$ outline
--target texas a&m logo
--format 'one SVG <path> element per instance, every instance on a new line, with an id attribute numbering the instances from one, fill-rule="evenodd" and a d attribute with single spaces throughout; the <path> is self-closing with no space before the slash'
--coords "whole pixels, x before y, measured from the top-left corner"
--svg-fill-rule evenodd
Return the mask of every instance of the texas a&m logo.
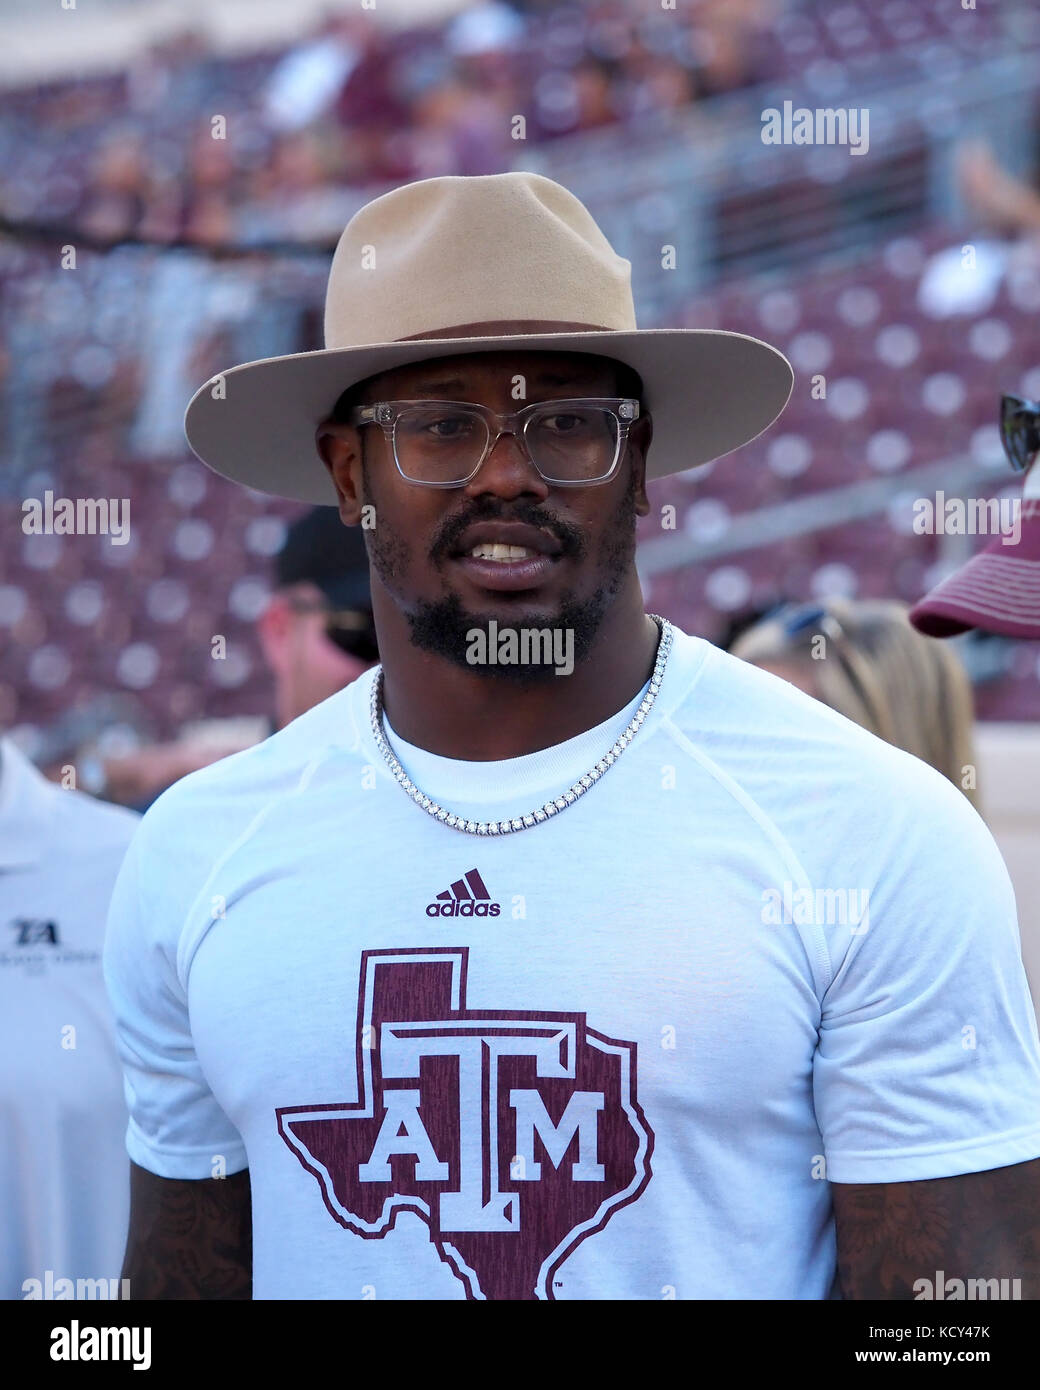
<path id="1" fill-rule="evenodd" d="M 582 1013 L 476 1010 L 466 1008 L 468 947 L 369 951 L 362 954 L 358 1010 L 357 1101 L 277 1109 L 278 1131 L 306 1170 L 315 1176 L 329 1214 L 345 1228 L 364 1238 L 382 1238 L 392 1229 L 401 1210 L 417 1213 L 428 1223 L 437 1252 L 463 1283 L 469 1298 L 494 1300 L 553 1299 L 553 1274 L 581 1241 L 601 1230 L 617 1209 L 636 1200 L 649 1182 L 653 1136 L 636 1099 L 636 1046 L 590 1030 Z"/>

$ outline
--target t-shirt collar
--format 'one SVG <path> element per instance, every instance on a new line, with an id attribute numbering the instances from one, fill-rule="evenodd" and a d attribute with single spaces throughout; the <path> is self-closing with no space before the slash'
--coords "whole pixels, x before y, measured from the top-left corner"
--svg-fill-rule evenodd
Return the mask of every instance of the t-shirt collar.
<path id="1" fill-rule="evenodd" d="M 455 810 L 455 803 L 474 808 L 509 803 L 539 803 L 564 791 L 598 762 L 631 720 L 649 687 L 649 679 L 620 712 L 567 741 L 530 754 L 500 761 L 471 762 L 444 758 L 404 741 L 383 718 L 387 740 L 409 777 L 425 794 Z M 709 646 L 673 627 L 673 647 L 657 699 L 630 748 L 645 747 L 661 717 L 681 698 L 694 672 L 702 662 Z M 354 716 L 365 748 L 385 768 L 376 748 L 369 722 L 369 697 L 377 668 L 372 668 L 350 686 Z"/>

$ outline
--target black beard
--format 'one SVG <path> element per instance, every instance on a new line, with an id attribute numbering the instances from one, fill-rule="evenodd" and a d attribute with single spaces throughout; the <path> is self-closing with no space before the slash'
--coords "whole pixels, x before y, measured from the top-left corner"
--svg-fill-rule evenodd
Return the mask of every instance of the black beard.
<path id="1" fill-rule="evenodd" d="M 455 594 L 434 602 L 422 601 L 414 611 L 406 614 L 412 645 L 448 660 L 468 672 L 522 687 L 529 687 L 555 680 L 557 668 L 552 662 L 497 664 L 474 663 L 467 655 L 472 649 L 472 633 L 479 631 L 489 638 L 489 618 L 468 613 Z M 573 661 L 576 666 L 589 652 L 608 606 L 610 591 L 599 588 L 588 600 L 578 601 L 568 594 L 564 595 L 558 612 L 550 622 L 543 614 L 517 612 L 497 621 L 498 631 L 528 629 L 573 634 Z"/>
<path id="2" fill-rule="evenodd" d="M 584 600 L 577 600 L 571 591 L 564 593 L 553 622 L 538 612 L 509 612 L 508 617 L 498 619 L 498 630 L 524 628 L 573 634 L 573 659 L 575 666 L 588 655 L 604 617 L 634 562 L 636 519 L 634 500 L 636 480 L 633 474 L 609 530 L 602 540 L 598 558 L 610 581 Z M 469 634 L 478 629 L 489 639 L 489 618 L 467 613 L 456 594 L 434 601 L 419 601 L 414 610 L 406 612 L 412 646 L 446 659 L 466 671 L 525 688 L 556 679 L 556 666 L 551 662 L 503 664 L 482 664 L 466 659 L 473 643 Z M 369 535 L 369 560 L 387 588 L 394 592 L 396 578 L 408 565 L 411 548 L 401 535 L 388 535 L 385 527 L 376 527 Z M 585 551 L 584 539 L 576 529 L 557 524 L 557 533 L 564 542 L 564 553 L 582 557 Z M 484 519 L 481 504 L 456 523 L 439 546 L 442 551 L 473 520 Z M 520 505 L 513 508 L 510 518 L 540 524 L 543 514 L 540 508 Z M 371 502 L 368 474 L 363 458 L 363 500 Z M 487 518 L 501 516 L 501 508 L 486 506 Z"/>
<path id="3" fill-rule="evenodd" d="M 578 601 L 570 591 L 563 594 L 558 614 L 551 622 L 538 612 L 510 612 L 506 619 L 498 621 L 498 630 L 523 628 L 573 634 L 573 660 L 575 667 L 588 655 L 605 615 L 633 561 L 635 549 L 634 483 L 620 505 L 615 522 L 601 544 L 601 563 L 611 577 L 608 586 L 597 588 L 590 598 Z M 439 601 L 423 601 L 407 617 L 412 645 L 442 657 L 470 672 L 521 687 L 530 687 L 556 679 L 557 666 L 550 662 L 503 664 L 476 664 L 468 658 L 473 630 L 482 631 L 489 640 L 489 619 L 467 613 L 457 595 L 451 595 Z"/>

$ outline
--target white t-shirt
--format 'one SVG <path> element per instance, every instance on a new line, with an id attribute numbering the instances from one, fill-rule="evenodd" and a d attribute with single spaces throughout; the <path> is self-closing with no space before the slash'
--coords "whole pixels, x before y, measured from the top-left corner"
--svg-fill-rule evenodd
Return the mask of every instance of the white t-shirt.
<path id="1" fill-rule="evenodd" d="M 157 1175 L 196 1179 L 249 1166 L 253 1200 L 254 1298 L 827 1299 L 836 1268 L 829 1183 L 910 1181 L 989 1169 L 1040 1157 L 1040 1047 L 1021 960 L 1012 887 L 990 834 L 962 794 L 940 775 L 774 677 L 677 630 L 658 699 L 631 744 L 588 793 L 548 820 L 503 838 L 466 835 L 433 820 L 394 782 L 373 741 L 367 712 L 373 671 L 261 744 L 181 780 L 148 810 L 115 890 L 104 963 L 128 1072 L 131 1158 Z M 449 761 L 390 737 L 408 773 L 424 792 L 475 820 L 521 816 L 561 793 L 601 758 L 633 714 L 645 690 L 613 718 L 560 746 L 502 762 Z"/>
<path id="2" fill-rule="evenodd" d="M 124 1144 L 127 1117 L 122 1073 L 101 966 L 104 925 L 113 882 L 140 818 L 135 813 L 49 783 L 8 739 L 0 742 L 0 933 L 0 1170 L 3 1234 L 0 1244 L 0 1298 L 118 1296 L 129 1210 L 129 1169 Z M 106 1280 L 106 1285 L 76 1285 L 78 1280 Z"/>

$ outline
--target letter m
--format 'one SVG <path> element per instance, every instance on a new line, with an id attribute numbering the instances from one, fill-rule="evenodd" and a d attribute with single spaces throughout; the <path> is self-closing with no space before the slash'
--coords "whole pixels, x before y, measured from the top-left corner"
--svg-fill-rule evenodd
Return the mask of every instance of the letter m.
<path id="1" fill-rule="evenodd" d="M 78 521 L 81 517 L 81 525 L 86 534 L 109 534 L 108 499 L 79 498 L 80 509 Z"/>
<path id="2" fill-rule="evenodd" d="M 823 142 L 830 145 L 835 144 L 844 145 L 848 143 L 848 114 L 846 110 L 826 108 L 817 113 L 817 142 L 820 142 L 819 127 L 822 123 L 823 133 Z"/>
<path id="3" fill-rule="evenodd" d="M 1000 529 L 1000 500 L 995 497 L 989 499 L 979 498 L 968 498 L 969 526 L 969 533 L 982 535 L 989 534 L 997 534 Z"/>
<path id="4" fill-rule="evenodd" d="M 845 925 L 847 921 L 847 908 L 845 891 L 840 889 L 818 889 L 817 894 L 817 905 L 818 909 L 816 925 Z"/>
<path id="5" fill-rule="evenodd" d="M 130 1328 L 103 1327 L 99 1331 L 100 1350 L 99 1359 L 120 1360 L 130 1360 L 132 1353 L 132 1334 Z"/>
<path id="6" fill-rule="evenodd" d="M 570 1097 L 558 1124 L 554 1125 L 537 1090 L 517 1090 L 510 1090 L 510 1104 L 516 1115 L 516 1155 L 524 1161 L 516 1167 L 525 1180 L 537 1180 L 541 1174 L 541 1165 L 534 1159 L 534 1138 L 537 1133 L 550 1161 L 557 1170 L 574 1137 L 578 1134 L 578 1157 L 572 1166 L 572 1181 L 604 1181 L 604 1168 L 598 1161 L 598 1112 L 604 1108 L 604 1097 L 602 1093 L 576 1091 Z"/>
<path id="7" fill-rule="evenodd" d="M 966 1298 L 970 1300 L 983 1300 L 992 1299 L 999 1300 L 1002 1296 L 1001 1281 L 996 1278 L 988 1279 L 968 1279 L 967 1284 Z"/>

